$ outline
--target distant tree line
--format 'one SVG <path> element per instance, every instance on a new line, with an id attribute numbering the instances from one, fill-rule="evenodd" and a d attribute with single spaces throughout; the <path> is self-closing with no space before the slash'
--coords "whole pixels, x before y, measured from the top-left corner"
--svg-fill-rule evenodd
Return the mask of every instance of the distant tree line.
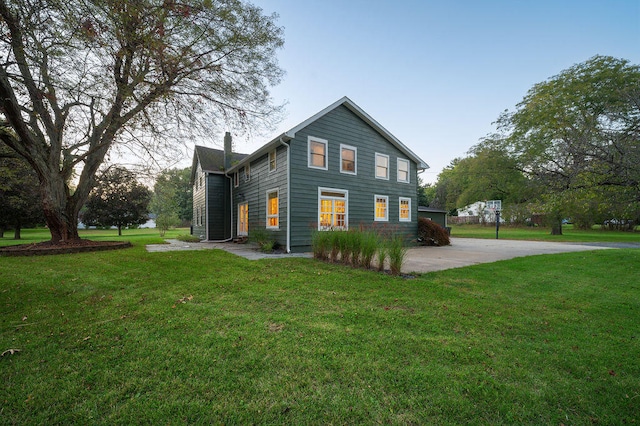
<path id="1" fill-rule="evenodd" d="M 441 172 L 435 185 L 421 188 L 430 197 L 429 206 L 453 211 L 479 200 L 501 199 L 506 207 L 503 215 L 519 223 L 535 214 L 546 216 L 553 233 L 562 233 L 562 222 L 569 217 L 578 228 L 587 229 L 598 223 L 606 223 L 610 226 L 631 229 L 640 222 L 640 67 L 626 60 L 603 56 L 596 56 L 586 61 L 573 66 L 546 81 L 534 85 L 513 111 L 506 111 L 497 119 L 497 132 L 484 138 L 470 150 L 467 157 L 455 159 Z"/>

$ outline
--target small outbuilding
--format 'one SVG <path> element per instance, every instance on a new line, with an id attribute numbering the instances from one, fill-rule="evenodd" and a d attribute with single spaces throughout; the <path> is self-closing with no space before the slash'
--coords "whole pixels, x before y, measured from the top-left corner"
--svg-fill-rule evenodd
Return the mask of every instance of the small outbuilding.
<path id="1" fill-rule="evenodd" d="M 447 228 L 448 224 L 447 223 L 447 211 L 428 207 L 422 206 L 418 206 L 418 217 L 426 218 L 431 220 L 438 224 L 444 228 Z"/>

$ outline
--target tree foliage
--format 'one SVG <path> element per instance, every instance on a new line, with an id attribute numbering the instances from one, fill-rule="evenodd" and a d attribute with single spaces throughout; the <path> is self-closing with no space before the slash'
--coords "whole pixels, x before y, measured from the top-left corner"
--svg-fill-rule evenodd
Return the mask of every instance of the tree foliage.
<path id="1" fill-rule="evenodd" d="M 168 229 L 180 225 L 182 220 L 181 215 L 185 215 L 189 212 L 186 205 L 187 200 L 192 203 L 189 195 L 191 190 L 190 179 L 190 175 L 183 170 L 172 169 L 161 173 L 157 176 L 154 187 L 151 205 L 151 211 L 156 215 L 156 226 L 162 237 Z M 191 214 L 184 219 L 191 220 Z"/>
<path id="2" fill-rule="evenodd" d="M 548 80 L 535 85 L 517 106 L 515 111 L 503 114 L 498 121 L 499 127 L 505 137 L 499 139 L 501 148 L 513 158 L 524 173 L 546 196 L 556 221 L 554 230 L 561 233 L 561 219 L 569 214 L 580 216 L 580 226 L 588 227 L 599 217 L 623 215 L 625 219 L 638 219 L 640 203 L 640 67 L 625 60 L 602 56 L 597 56 L 573 66 Z M 620 204 L 633 207 L 620 212 Z"/>
<path id="3" fill-rule="evenodd" d="M 169 152 L 181 138 L 210 135 L 215 126 L 224 123 L 230 126 L 247 125 L 273 117 L 278 110 L 270 100 L 268 87 L 279 82 L 282 73 L 275 58 L 275 51 L 283 45 L 282 29 L 275 25 L 276 15 L 265 16 L 260 8 L 239 0 L 143 0 L 133 1 L 111 0 L 0 0 L 0 139 L 27 161 L 38 176 L 44 212 L 54 243 L 77 239 L 77 216 L 95 182 L 95 175 L 114 147 L 121 151 L 154 156 Z M 76 172 L 74 189 L 69 185 Z"/>
<path id="4" fill-rule="evenodd" d="M 485 145 L 474 147 L 469 153 L 468 157 L 455 159 L 440 173 L 436 186 L 435 195 L 437 207 L 452 211 L 478 201 L 498 199 L 505 203 L 516 204 L 521 202 L 530 196 L 530 189 L 527 180 L 521 171 L 517 169 L 517 163 L 501 150 L 495 148 L 485 141 Z"/>
<path id="5" fill-rule="evenodd" d="M 122 168 L 112 167 L 99 177 L 97 186 L 90 194 L 81 218 L 85 224 L 106 227 L 116 226 L 120 236 L 123 227 L 142 224 L 148 220 L 148 209 L 151 197 L 151 191 L 146 187 L 137 181 L 136 176 L 131 172 Z"/>
<path id="6" fill-rule="evenodd" d="M 0 237 L 4 236 L 5 229 L 14 228 L 14 239 L 20 239 L 21 227 L 34 225 L 38 223 L 44 223 L 40 201 L 37 176 L 25 161 L 7 148 L 0 141 Z"/>

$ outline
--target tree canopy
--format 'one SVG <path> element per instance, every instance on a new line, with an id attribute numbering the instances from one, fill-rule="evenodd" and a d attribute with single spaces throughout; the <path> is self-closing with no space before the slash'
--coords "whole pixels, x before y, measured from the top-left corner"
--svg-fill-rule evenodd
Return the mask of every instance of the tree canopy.
<path id="1" fill-rule="evenodd" d="M 573 66 L 546 81 L 534 85 L 514 110 L 505 112 L 498 118 L 498 132 L 487 137 L 471 149 L 469 157 L 455 160 L 439 176 L 436 192 L 436 202 L 444 204 L 447 208 L 460 207 L 473 201 L 495 198 L 515 205 L 529 203 L 536 213 L 543 213 L 553 220 L 553 232 L 561 233 L 562 219 L 571 217 L 577 226 L 587 228 L 606 219 L 640 220 L 640 67 L 625 60 L 602 56 L 597 56 Z"/>
<path id="2" fill-rule="evenodd" d="M 137 181 L 136 176 L 131 172 L 123 168 L 111 167 L 98 178 L 98 184 L 90 194 L 81 218 L 85 224 L 106 227 L 117 226 L 119 236 L 123 233 L 121 228 L 145 223 L 148 219 L 148 209 L 151 197 L 151 191 L 146 187 Z"/>
<path id="3" fill-rule="evenodd" d="M 24 160 L 7 148 L 0 141 L 0 237 L 4 236 L 5 229 L 13 227 L 15 240 L 21 238 L 20 232 L 22 227 L 44 222 L 40 201 L 37 177 L 34 172 Z"/>
<path id="4" fill-rule="evenodd" d="M 282 29 L 275 24 L 276 15 L 265 16 L 260 8 L 240 0 L 144 0 L 134 1 L 112 0 L 0 0 L 0 140 L 28 161 L 38 176 L 46 220 L 54 243 L 77 239 L 77 216 L 95 182 L 95 175 L 113 147 L 138 154 L 159 155 L 175 146 L 180 137 L 210 135 L 216 125 L 247 125 L 273 117 L 278 110 L 271 101 L 268 88 L 278 82 L 282 74 L 274 54 L 283 44 Z"/>

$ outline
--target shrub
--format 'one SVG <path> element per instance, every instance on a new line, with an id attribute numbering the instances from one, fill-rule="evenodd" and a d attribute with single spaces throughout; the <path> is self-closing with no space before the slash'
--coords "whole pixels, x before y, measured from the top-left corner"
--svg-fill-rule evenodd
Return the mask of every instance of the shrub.
<path id="1" fill-rule="evenodd" d="M 277 246 L 277 242 L 275 238 L 272 233 L 263 228 L 258 228 L 251 231 L 249 238 L 251 241 L 255 242 L 264 253 L 271 253 Z"/>
<path id="2" fill-rule="evenodd" d="M 402 265 L 407 252 L 407 249 L 404 244 L 403 238 L 400 236 L 395 236 L 388 242 L 387 254 L 388 254 L 391 272 L 394 275 L 400 275 Z"/>
<path id="3" fill-rule="evenodd" d="M 189 242 L 196 243 L 201 241 L 199 237 L 194 235 L 178 235 L 176 238 L 177 240 L 185 242 Z"/>
<path id="4" fill-rule="evenodd" d="M 420 245 L 431 246 L 443 246 L 450 245 L 449 235 L 445 229 L 436 223 L 426 218 L 418 218 L 418 242 Z"/>

